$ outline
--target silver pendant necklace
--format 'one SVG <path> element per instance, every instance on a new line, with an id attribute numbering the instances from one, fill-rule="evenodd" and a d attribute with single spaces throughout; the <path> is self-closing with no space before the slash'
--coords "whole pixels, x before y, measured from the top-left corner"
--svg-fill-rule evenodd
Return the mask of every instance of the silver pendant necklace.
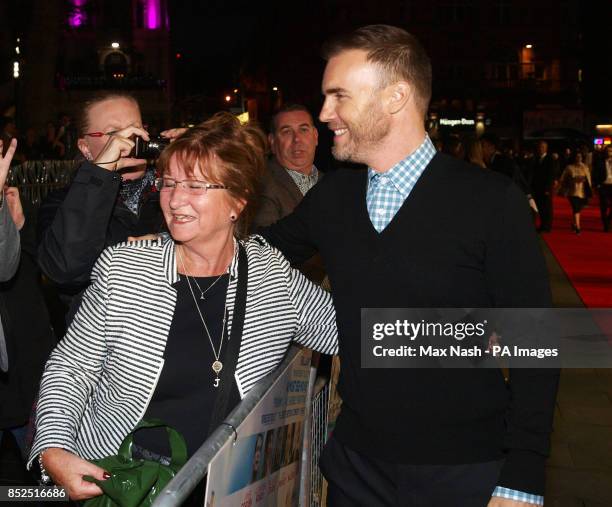
<path id="1" fill-rule="evenodd" d="M 210 285 L 203 291 L 202 290 L 197 281 L 193 276 L 192 278 L 198 289 L 200 293 L 200 300 L 205 300 L 204 294 L 210 290 L 220 279 L 220 278 L 224 276 L 225 273 L 223 273 Z"/>
<path id="2" fill-rule="evenodd" d="M 223 367 L 220 357 L 224 340 L 227 315 L 227 288 L 226 293 L 223 315 L 221 335 L 218 351 L 216 350 L 213 341 L 198 303 L 193 289 L 189 279 L 190 277 L 187 271 L 179 248 L 177 247 L 178 256 L 181 262 L 187 283 L 195 305 L 212 349 L 215 360 L 210 366 L 215 374 L 214 387 L 218 387 L 220 382 L 219 374 Z M 203 294 L 211 288 L 225 273 L 222 273 L 202 294 L 200 299 L 204 299 Z M 200 291 L 202 291 L 194 278 L 193 280 Z M 229 279 L 228 281 L 228 289 L 229 287 Z"/>

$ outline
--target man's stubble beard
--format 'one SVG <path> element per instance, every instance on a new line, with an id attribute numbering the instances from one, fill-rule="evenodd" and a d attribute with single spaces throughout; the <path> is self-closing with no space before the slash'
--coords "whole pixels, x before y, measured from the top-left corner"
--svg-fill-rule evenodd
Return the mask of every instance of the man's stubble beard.
<path id="1" fill-rule="evenodd" d="M 344 135 L 349 135 L 349 141 L 342 146 L 333 145 L 332 150 L 332 154 L 337 160 L 342 161 L 360 163 L 367 163 L 368 154 L 373 152 L 381 145 L 383 140 L 388 134 L 391 128 L 391 120 L 384 113 L 379 103 L 372 101 L 365 109 L 357 121 L 347 125 L 349 131 Z"/>

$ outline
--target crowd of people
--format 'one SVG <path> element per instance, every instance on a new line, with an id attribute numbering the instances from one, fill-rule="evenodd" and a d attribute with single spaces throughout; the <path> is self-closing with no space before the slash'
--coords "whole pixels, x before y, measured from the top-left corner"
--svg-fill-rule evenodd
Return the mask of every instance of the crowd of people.
<path id="1" fill-rule="evenodd" d="M 604 160 L 603 176 L 584 168 L 585 157 L 554 157 L 542 141 L 533 155 L 519 159 L 504 151 L 497 138 L 488 134 L 464 148 L 460 139 L 447 139 L 437 151 L 422 122 L 431 96 L 431 62 L 419 42 L 402 28 L 371 24 L 325 45 L 324 102 L 319 118 L 334 132 L 333 155 L 337 160 L 364 166 L 321 174 L 314 163 L 319 136 L 310 111 L 301 105 L 286 105 L 274 115 L 267 137 L 256 125 L 243 125 L 229 113 L 219 113 L 191 129 L 171 129 L 162 134 L 172 140 L 153 167 L 132 155 L 135 136 L 148 140 L 137 100 L 128 94 L 101 93 L 82 105 L 82 118 L 73 131 L 69 120 L 59 132 L 49 128 L 46 139 L 58 156 L 68 156 L 68 132 L 83 160 L 69 186 L 48 196 L 40 208 L 33 248 L 26 247 L 27 212 L 22 210 L 17 189 L 6 189 L 0 209 L 0 258 L 2 262 L 0 353 L 2 406 L 15 392 L 19 399 L 1 426 L 18 438 L 29 468 L 37 469 L 41 480 L 64 486 L 74 501 L 102 494 L 99 486 L 82 478 L 108 479 L 108 473 L 90 461 L 112 454 L 142 418 L 160 418 L 183 433 L 192 454 L 220 421 L 258 381 L 278 365 L 292 340 L 326 354 L 340 354 L 342 365 L 339 387 L 344 404 L 336 428 L 321 457 L 321 468 L 329 483 L 329 505 L 444 505 L 506 507 L 543 504 L 544 472 L 558 380 L 558 370 L 512 369 L 508 383 L 497 370 L 361 369 L 360 320 L 361 308 L 466 307 L 548 307 L 551 303 L 548 280 L 529 208 L 539 214 L 541 231 L 551 230 L 554 181 L 560 181 L 578 216 L 589 185 L 612 185 L 612 164 Z M 67 332 L 53 334 L 38 282 L 42 275 L 65 303 Z M 133 451 L 138 457 L 168 461 L 168 448 L 152 429 L 137 436 Z M 21 145 L 12 140 L 0 163 L 0 187 Z M 33 441 L 26 445 L 26 430 L 33 405 Z"/>
<path id="2" fill-rule="evenodd" d="M 549 144 L 545 139 L 525 144 L 523 149 L 515 151 L 514 147 L 516 143 L 512 140 L 501 141 L 494 133 L 486 133 L 478 138 L 468 137 L 464 139 L 457 135 L 452 135 L 437 141 L 437 149 L 451 156 L 462 159 L 481 168 L 491 170 L 509 177 L 521 188 L 528 198 L 541 232 L 551 232 L 553 224 L 553 196 L 558 195 L 567 197 L 573 213 L 572 230 L 579 236 L 581 232 L 580 213 L 595 193 L 599 196 L 603 232 L 609 232 L 612 213 L 612 146 L 604 149 L 593 150 L 585 143 L 569 146 L 565 145 L 560 149 L 554 151 L 549 149 Z"/>
<path id="3" fill-rule="evenodd" d="M 72 160 L 77 154 L 77 130 L 71 117 L 65 114 L 61 114 L 56 122 L 48 121 L 43 131 L 29 126 L 20 132 L 13 118 L 4 116 L 0 120 L 0 138 L 4 141 L 5 149 L 12 138 L 18 139 L 18 146 L 12 160 L 13 165 L 28 161 L 43 160 Z"/>

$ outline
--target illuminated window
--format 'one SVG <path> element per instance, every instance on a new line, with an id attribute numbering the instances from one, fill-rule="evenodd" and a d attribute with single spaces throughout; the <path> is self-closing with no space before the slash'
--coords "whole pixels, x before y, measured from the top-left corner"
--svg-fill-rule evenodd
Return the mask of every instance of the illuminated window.
<path id="1" fill-rule="evenodd" d="M 82 27 L 86 25 L 89 17 L 86 8 L 87 0 L 69 0 L 68 19 L 68 25 L 72 28 L 77 28 Z"/>
<path id="2" fill-rule="evenodd" d="M 158 29 L 162 27 L 162 17 L 161 0 L 138 0 L 136 7 L 136 13 L 137 25 L 138 27 L 152 30 Z"/>

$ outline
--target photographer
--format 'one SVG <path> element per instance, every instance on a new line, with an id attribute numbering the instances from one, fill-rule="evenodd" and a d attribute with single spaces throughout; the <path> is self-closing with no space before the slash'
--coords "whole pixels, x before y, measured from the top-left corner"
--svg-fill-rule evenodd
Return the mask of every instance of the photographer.
<path id="1" fill-rule="evenodd" d="M 145 159 L 131 157 L 137 136 L 148 142 L 149 136 L 143 128 L 139 106 L 134 97 L 124 94 L 108 93 L 96 97 L 84 104 L 79 123 L 78 147 L 85 160 L 78 168 L 70 186 L 49 195 L 42 205 L 39 214 L 39 264 L 45 275 L 59 287 L 62 298 L 67 303 L 89 284 L 92 267 L 104 248 L 125 241 L 129 237 L 159 232 L 163 220 L 159 206 L 159 197 L 153 189 L 155 168 L 147 168 Z"/>

